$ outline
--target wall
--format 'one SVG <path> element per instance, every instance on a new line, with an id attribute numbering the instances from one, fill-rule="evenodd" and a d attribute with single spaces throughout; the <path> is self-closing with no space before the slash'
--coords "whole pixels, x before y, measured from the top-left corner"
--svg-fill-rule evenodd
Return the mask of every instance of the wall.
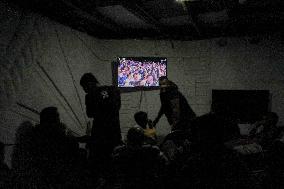
<path id="1" fill-rule="evenodd" d="M 284 122 L 284 99 L 283 95 L 284 69 L 284 64 L 283 60 L 284 50 L 278 35 L 269 36 L 265 34 L 258 44 L 250 44 L 247 37 L 237 38 L 227 38 L 227 46 L 221 47 L 217 44 L 218 39 L 195 41 L 161 41 L 139 40 L 99 40 L 59 24 L 39 15 L 34 14 L 0 3 L 1 12 L 0 54 L 0 140 L 6 143 L 14 143 L 16 129 L 23 121 L 28 120 L 35 124 L 38 120 L 38 116 L 18 106 L 17 102 L 22 103 L 39 111 L 46 106 L 57 106 L 61 115 L 62 120 L 71 129 L 80 135 L 84 135 L 87 119 L 84 112 L 84 94 L 79 84 L 80 76 L 86 72 L 93 72 L 102 84 L 110 85 L 112 80 L 111 69 L 111 62 L 118 56 L 156 56 L 168 58 L 168 76 L 179 86 L 180 90 L 186 97 L 195 112 L 199 115 L 209 112 L 211 100 L 211 89 L 267 89 L 271 91 L 272 98 L 271 109 L 280 115 L 280 126 Z M 147 111 L 150 118 L 154 119 L 159 109 L 159 91 L 122 93 L 121 123 L 123 134 L 134 124 L 133 114 L 139 110 Z M 157 128 L 159 135 L 166 135 L 170 130 L 164 116 L 159 123 Z M 66 103 L 43 71 L 45 70 L 67 100 L 78 118 L 78 122 Z M 141 94 L 143 98 L 140 106 L 139 101 Z"/>
<path id="2" fill-rule="evenodd" d="M 85 95 L 79 84 L 80 77 L 87 72 L 94 72 L 102 83 L 106 83 L 111 76 L 110 68 L 110 60 L 98 60 L 96 53 L 101 47 L 100 42 L 96 39 L 59 24 L 39 15 L 33 14 L 0 2 L 0 62 L 0 140 L 7 144 L 14 144 L 18 126 L 24 121 L 29 121 L 36 125 L 40 119 L 38 115 L 19 106 L 17 103 L 21 103 L 38 111 L 48 106 L 54 106 L 58 107 L 62 121 L 74 132 L 82 136 L 85 132 L 87 119 L 85 114 L 84 99 Z M 6 150 L 8 160 L 13 146 L 9 146 Z M 56 85 L 56 87 L 52 84 L 52 80 Z M 60 94 L 55 88 L 59 88 Z M 68 101 L 71 107 L 66 103 Z M 76 115 L 73 114 L 70 107 Z M 93 46 L 89 47 L 89 43 Z M 66 100 L 63 99 L 62 94 Z"/>
<path id="3" fill-rule="evenodd" d="M 114 56 L 159 56 L 168 58 L 168 70 L 169 78 L 176 82 L 195 112 L 199 115 L 209 112 L 211 101 L 211 89 L 224 89 L 247 90 L 251 89 L 262 90 L 270 90 L 271 94 L 271 110 L 277 112 L 280 117 L 279 125 L 283 125 L 284 100 L 283 98 L 284 66 L 283 62 L 284 50 L 278 35 L 263 35 L 258 44 L 251 44 L 248 38 L 244 37 L 240 38 L 227 38 L 227 46 L 221 47 L 218 44 L 219 39 L 196 41 L 146 41 L 132 40 L 116 41 L 114 40 L 102 41 L 104 45 L 102 51 L 108 52 L 101 55 L 105 58 L 110 58 Z M 132 113 L 127 113 L 137 111 L 139 102 L 140 93 L 123 94 L 124 105 L 121 111 L 121 116 L 122 122 L 126 128 L 134 124 L 133 119 L 131 119 Z M 150 92 L 145 92 L 144 109 L 149 112 L 150 117 L 154 119 L 159 109 L 159 99 L 157 90 Z M 165 119 L 158 125 L 158 130 L 161 134 L 165 134 L 169 132 L 169 128 Z"/>

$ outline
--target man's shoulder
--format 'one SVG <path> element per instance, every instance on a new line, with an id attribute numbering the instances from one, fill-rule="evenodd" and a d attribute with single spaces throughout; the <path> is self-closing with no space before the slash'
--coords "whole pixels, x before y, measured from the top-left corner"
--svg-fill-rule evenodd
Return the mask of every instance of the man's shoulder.
<path id="1" fill-rule="evenodd" d="M 122 145 L 115 147 L 113 151 L 112 155 L 114 159 L 120 158 L 124 154 L 126 153 L 127 149 L 126 145 Z"/>
<path id="2" fill-rule="evenodd" d="M 119 92 L 119 88 L 115 86 L 111 85 L 107 86 L 107 85 L 103 86 L 100 86 L 98 87 L 99 91 L 106 91 L 111 93 L 115 93 Z"/>
<path id="3" fill-rule="evenodd" d="M 159 154 L 161 151 L 159 147 L 155 145 L 148 144 L 144 144 L 142 147 L 143 151 L 150 152 L 155 154 Z"/>
<path id="4" fill-rule="evenodd" d="M 113 89 L 118 88 L 116 86 L 112 85 L 100 85 L 102 86 L 98 86 L 97 88 L 102 89 Z"/>
<path id="5" fill-rule="evenodd" d="M 120 152 L 125 150 L 126 149 L 126 145 L 123 144 L 123 145 L 116 146 L 113 151 L 116 152 Z"/>

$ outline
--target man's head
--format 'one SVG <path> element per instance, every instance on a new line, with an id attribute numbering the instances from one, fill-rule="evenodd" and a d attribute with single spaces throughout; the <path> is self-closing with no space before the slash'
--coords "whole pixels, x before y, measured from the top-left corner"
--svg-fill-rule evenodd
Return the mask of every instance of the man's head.
<path id="1" fill-rule="evenodd" d="M 134 116 L 136 123 L 140 126 L 145 129 L 148 122 L 148 117 L 146 112 L 140 111 L 136 113 L 135 112 Z"/>
<path id="2" fill-rule="evenodd" d="M 99 82 L 98 81 L 95 76 L 91 73 L 86 73 L 81 77 L 80 84 L 83 88 L 83 90 L 87 93 L 89 93 L 93 87 L 96 87 Z"/>
<path id="3" fill-rule="evenodd" d="M 161 87 L 164 86 L 166 86 L 168 81 L 168 78 L 165 76 L 161 76 L 159 79 L 159 83 Z"/>
<path id="4" fill-rule="evenodd" d="M 168 81 L 169 81 L 167 77 L 165 76 L 163 76 L 159 78 L 159 84 L 161 93 L 162 92 L 166 92 L 166 88 L 168 87 Z"/>
<path id="5" fill-rule="evenodd" d="M 161 76 L 159 79 L 159 84 L 161 92 L 165 92 L 172 89 L 177 89 L 177 85 L 173 82 L 169 80 L 166 76 Z"/>
<path id="6" fill-rule="evenodd" d="M 130 128 L 127 133 L 127 143 L 131 145 L 138 146 L 142 145 L 144 141 L 144 130 L 141 128 L 136 126 L 131 128 Z"/>
<path id="7" fill-rule="evenodd" d="M 46 107 L 48 108 L 44 108 L 40 113 L 40 124 L 56 124 L 60 123 L 59 113 L 58 112 L 56 107 Z"/>
<path id="8" fill-rule="evenodd" d="M 265 120 L 265 125 L 270 126 L 276 126 L 276 123 L 277 125 L 279 119 L 278 115 L 274 112 L 270 112 L 266 113 L 263 117 L 264 122 Z"/>

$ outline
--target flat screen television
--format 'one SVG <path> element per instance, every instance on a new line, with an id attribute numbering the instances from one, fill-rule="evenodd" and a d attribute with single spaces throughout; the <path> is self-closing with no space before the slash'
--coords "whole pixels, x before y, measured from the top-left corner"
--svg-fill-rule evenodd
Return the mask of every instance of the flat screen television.
<path id="1" fill-rule="evenodd" d="M 252 123 L 260 119 L 265 113 L 269 111 L 270 95 L 269 90 L 212 90 L 212 104 L 217 105 L 217 111 L 222 112 L 230 116 L 240 120 L 241 123 Z"/>
<path id="2" fill-rule="evenodd" d="M 114 63 L 113 72 L 114 85 L 122 89 L 154 89 L 159 87 L 159 77 L 163 76 L 167 76 L 167 59 L 162 57 L 118 57 L 116 62 Z"/>

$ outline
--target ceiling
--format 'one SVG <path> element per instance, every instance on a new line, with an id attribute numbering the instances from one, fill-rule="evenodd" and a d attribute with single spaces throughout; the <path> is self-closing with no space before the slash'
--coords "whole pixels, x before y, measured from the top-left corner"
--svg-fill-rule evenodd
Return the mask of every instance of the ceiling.
<path id="1" fill-rule="evenodd" d="M 120 1 L 114 0 L 11 0 L 21 7 L 34 11 L 73 28 L 87 33 L 95 37 L 105 39 L 158 39 L 181 40 L 194 40 L 205 39 L 224 36 L 241 36 L 245 35 L 254 36 L 258 34 L 270 32 L 283 32 L 282 26 L 284 22 L 284 0 L 186 0 L 182 3 L 181 0 L 124 0 Z"/>

